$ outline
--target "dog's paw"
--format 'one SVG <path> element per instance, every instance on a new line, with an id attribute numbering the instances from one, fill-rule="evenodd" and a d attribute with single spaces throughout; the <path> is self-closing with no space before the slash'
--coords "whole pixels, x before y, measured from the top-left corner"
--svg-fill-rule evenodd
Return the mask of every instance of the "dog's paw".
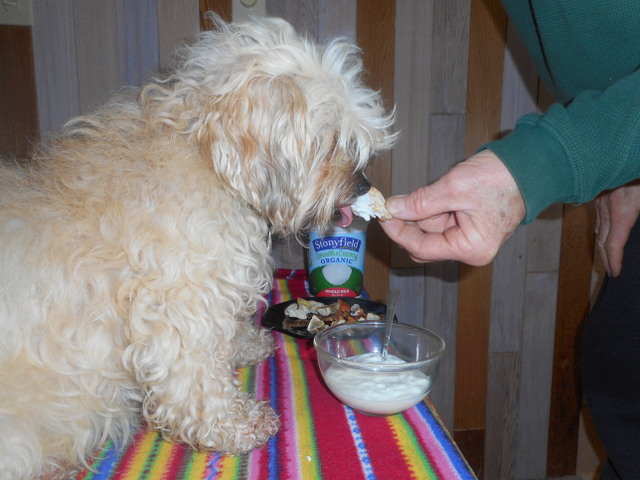
<path id="1" fill-rule="evenodd" d="M 256 402 L 254 406 L 248 413 L 247 421 L 242 428 L 237 431 L 236 438 L 238 441 L 233 451 L 240 453 L 246 452 L 265 445 L 278 431 L 280 427 L 280 421 L 278 416 L 274 410 L 265 402 Z"/>
<path id="2" fill-rule="evenodd" d="M 258 402 L 245 398 L 234 406 L 235 412 L 229 412 L 229 416 L 223 422 L 215 424 L 212 429 L 206 431 L 207 435 L 194 443 L 197 449 L 212 451 L 233 455 L 242 454 L 264 445 L 278 432 L 280 425 L 279 417 L 267 402 Z"/>
<path id="3" fill-rule="evenodd" d="M 275 339 L 270 331 L 260 328 L 251 327 L 238 337 L 238 344 L 234 356 L 234 362 L 237 367 L 241 367 L 258 364 L 273 354 L 275 347 Z"/>

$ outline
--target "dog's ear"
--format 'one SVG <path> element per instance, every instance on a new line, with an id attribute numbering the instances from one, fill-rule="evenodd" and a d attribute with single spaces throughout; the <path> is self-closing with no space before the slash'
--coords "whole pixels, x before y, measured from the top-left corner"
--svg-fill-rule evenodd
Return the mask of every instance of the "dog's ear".
<path id="1" fill-rule="evenodd" d="M 318 150 L 315 145 L 317 136 L 309 133 L 310 122 L 306 98 L 293 77 L 284 75 L 274 76 L 262 74 L 247 79 L 237 88 L 212 100 L 198 129 L 198 140 L 202 154 L 211 162 L 213 169 L 228 191 L 253 207 L 280 229 L 291 217 L 298 203 L 299 184 L 305 176 L 314 176 L 317 172 L 310 171 L 317 163 L 313 157 Z"/>

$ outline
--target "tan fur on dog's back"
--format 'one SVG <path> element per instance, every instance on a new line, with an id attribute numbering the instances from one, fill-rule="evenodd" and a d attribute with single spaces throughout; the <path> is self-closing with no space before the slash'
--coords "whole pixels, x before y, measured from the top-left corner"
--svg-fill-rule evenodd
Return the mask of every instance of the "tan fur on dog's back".
<path id="1" fill-rule="evenodd" d="M 142 420 L 170 439 L 198 448 L 238 454 L 264 444 L 278 430 L 279 420 L 271 408 L 238 389 L 234 373 L 236 367 L 260 362 L 273 352 L 272 335 L 254 326 L 254 313 L 270 288 L 273 266 L 269 251 L 271 234 L 297 233 L 328 222 L 336 206 L 353 200 L 354 180 L 375 153 L 392 145 L 392 115 L 386 114 L 379 96 L 361 84 L 357 48 L 342 39 L 324 49 L 298 37 L 286 22 L 272 19 L 239 26 L 221 24 L 188 51 L 175 73 L 138 91 L 123 92 L 95 113 L 71 121 L 59 136 L 41 145 L 25 165 L 2 162 L 0 172 L 0 398 L 0 480 L 28 479 L 46 473 L 63 477 L 79 465 L 108 437 L 122 445 Z"/>

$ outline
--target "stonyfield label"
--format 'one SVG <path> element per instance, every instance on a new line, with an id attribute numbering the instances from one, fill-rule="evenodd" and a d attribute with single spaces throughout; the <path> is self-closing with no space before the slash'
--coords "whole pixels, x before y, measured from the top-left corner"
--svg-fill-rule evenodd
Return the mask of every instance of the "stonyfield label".
<path id="1" fill-rule="evenodd" d="M 360 295 L 362 291 L 365 253 L 366 223 L 358 223 L 346 228 L 334 227 L 322 235 L 317 232 L 310 232 L 309 253 L 309 270 L 310 290 L 314 296 L 347 296 L 354 297 Z"/>
<path id="2" fill-rule="evenodd" d="M 362 240 L 357 238 L 341 237 L 324 237 L 313 240 L 313 247 L 318 252 L 325 250 L 343 249 L 358 252 L 362 244 Z"/>

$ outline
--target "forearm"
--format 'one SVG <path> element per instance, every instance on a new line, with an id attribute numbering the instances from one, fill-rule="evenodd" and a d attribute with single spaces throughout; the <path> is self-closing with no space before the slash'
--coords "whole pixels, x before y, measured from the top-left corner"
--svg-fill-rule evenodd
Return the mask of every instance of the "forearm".
<path id="1" fill-rule="evenodd" d="M 530 114 L 521 119 L 512 133 L 504 139 L 488 143 L 485 147 L 493 151 L 505 164 L 516 180 L 526 203 L 527 211 L 525 223 L 531 222 L 543 209 L 555 202 L 582 203 L 591 200 L 601 191 L 619 186 L 640 177 L 640 70 L 616 83 L 604 92 L 584 92 L 567 106 L 553 105 L 545 115 Z"/>

